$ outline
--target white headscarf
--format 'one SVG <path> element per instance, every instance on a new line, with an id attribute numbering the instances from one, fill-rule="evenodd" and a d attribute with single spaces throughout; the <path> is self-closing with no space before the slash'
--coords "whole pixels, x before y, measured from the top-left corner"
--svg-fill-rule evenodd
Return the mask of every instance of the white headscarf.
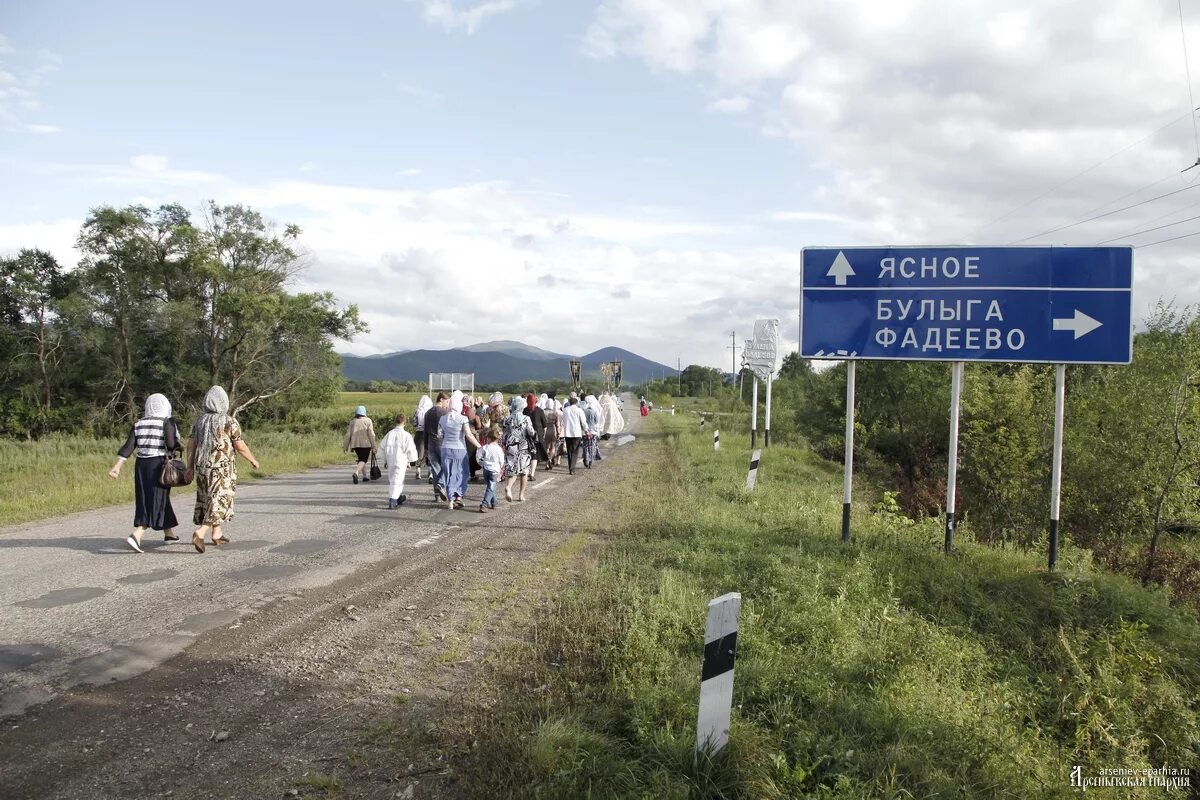
<path id="1" fill-rule="evenodd" d="M 488 397 L 488 405 L 492 407 L 503 405 L 503 394 L 497 390 Z"/>
<path id="2" fill-rule="evenodd" d="M 227 423 L 230 402 L 227 393 L 222 387 L 214 385 L 207 392 L 203 401 L 204 413 L 197 422 L 194 430 L 197 435 L 197 464 L 204 465 L 211 463 L 213 443 Z"/>
<path id="3" fill-rule="evenodd" d="M 172 408 L 171 404 L 166 396 L 158 392 L 147 397 L 144 404 L 144 418 L 151 419 L 163 419 L 170 418 L 172 413 Z"/>
<path id="4" fill-rule="evenodd" d="M 416 410 L 416 416 L 420 425 L 426 413 L 433 407 L 433 403 L 428 395 L 422 395 L 418 403 Z"/>
<path id="5" fill-rule="evenodd" d="M 545 392 L 539 395 L 537 406 L 544 410 L 549 410 L 553 408 L 552 404 L 549 403 L 549 397 Z"/>
<path id="6" fill-rule="evenodd" d="M 464 395 L 461 390 L 454 390 L 451 395 L 450 400 L 450 408 L 452 412 L 460 414 L 462 413 L 463 405 L 463 399 Z"/>

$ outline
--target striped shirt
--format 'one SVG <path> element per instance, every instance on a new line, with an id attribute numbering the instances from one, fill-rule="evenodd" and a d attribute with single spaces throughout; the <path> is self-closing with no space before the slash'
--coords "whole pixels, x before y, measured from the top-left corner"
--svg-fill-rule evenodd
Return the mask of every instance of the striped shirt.
<path id="1" fill-rule="evenodd" d="M 144 418 L 134 424 L 126 441 L 118 452 L 119 457 L 127 458 L 135 452 L 138 458 L 149 458 L 165 456 L 179 448 L 179 433 L 174 419 Z"/>

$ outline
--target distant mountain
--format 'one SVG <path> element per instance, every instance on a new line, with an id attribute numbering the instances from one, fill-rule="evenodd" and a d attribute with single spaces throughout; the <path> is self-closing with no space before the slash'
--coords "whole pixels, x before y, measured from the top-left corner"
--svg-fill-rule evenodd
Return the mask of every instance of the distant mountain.
<path id="1" fill-rule="evenodd" d="M 528 358 L 540 360 L 569 359 L 574 357 L 565 354 L 555 353 L 519 342 L 510 340 L 498 340 L 462 347 L 457 349 L 469 352 L 498 352 L 520 358 Z"/>
<path id="2" fill-rule="evenodd" d="M 447 350 L 416 350 L 371 357 L 343 355 L 343 375 L 350 380 L 424 381 L 430 372 L 475 372 L 477 384 L 503 384 L 529 380 L 570 380 L 569 361 L 574 357 L 556 354 L 513 341 L 500 341 Z M 626 383 L 639 383 L 649 378 L 677 375 L 676 370 L 620 348 L 607 347 L 581 357 L 584 381 L 600 379 L 600 362 L 611 360 L 623 360 L 623 378 Z M 504 348 L 496 350 L 478 349 L 486 346 Z"/>

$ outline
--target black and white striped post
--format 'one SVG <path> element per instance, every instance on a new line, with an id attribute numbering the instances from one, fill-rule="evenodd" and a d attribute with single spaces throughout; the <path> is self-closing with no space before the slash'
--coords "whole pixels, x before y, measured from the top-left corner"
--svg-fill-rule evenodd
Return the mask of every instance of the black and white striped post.
<path id="1" fill-rule="evenodd" d="M 752 453 L 746 485 L 746 490 L 753 490 L 756 484 L 757 472 L 760 464 L 761 450 L 755 449 Z"/>
<path id="2" fill-rule="evenodd" d="M 713 437 L 713 441 L 714 451 L 719 450 L 720 445 L 720 441 L 719 437 L 720 435 L 719 429 L 714 430 Z"/>
<path id="3" fill-rule="evenodd" d="M 705 753 L 712 757 L 723 749 L 728 740 L 730 724 L 737 636 L 741 597 L 740 593 L 732 592 L 711 600 L 708 604 L 698 717 L 696 745 L 696 756 Z"/>

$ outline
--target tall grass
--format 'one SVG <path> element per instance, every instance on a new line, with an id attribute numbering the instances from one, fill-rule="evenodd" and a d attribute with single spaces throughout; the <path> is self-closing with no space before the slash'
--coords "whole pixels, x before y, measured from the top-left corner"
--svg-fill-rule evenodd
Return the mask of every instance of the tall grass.
<path id="1" fill-rule="evenodd" d="M 117 482 L 107 477 L 123 439 L 55 435 L 31 442 L 0 439 L 0 525 L 8 525 L 110 505 L 133 502 L 132 464 L 127 464 Z M 342 436 L 357 405 L 365 403 L 380 435 L 390 428 L 396 412 L 412 416 L 419 393 L 341 393 L 334 406 L 300 410 L 285 423 L 263 430 L 245 429 L 245 439 L 260 462 L 261 470 L 251 470 L 245 462 L 239 467 L 240 482 L 335 463 L 350 458 L 341 452 Z M 191 420 L 180 420 L 181 431 L 186 437 Z M 175 490 L 181 496 L 188 490 Z"/>
<path id="2" fill-rule="evenodd" d="M 468 796 L 605 797 L 1055 798 L 1071 796 L 1070 768 L 1189 767 L 1200 781 L 1200 624 L 1187 611 L 1172 607 L 1166 594 L 1091 567 L 1087 552 L 1068 549 L 1059 574 L 1045 574 L 1036 555 L 1002 551 L 963 539 L 952 557 L 940 555 L 941 528 L 858 508 L 851 545 L 840 544 L 840 472 L 798 447 L 768 450 L 753 495 L 742 489 L 748 455 L 744 444 L 732 443 L 716 453 L 693 419 L 653 416 L 653 423 L 666 433 L 661 462 L 643 476 L 640 493 L 616 519 L 621 534 L 579 586 L 560 596 L 537 624 L 534 640 L 503 656 L 476 688 L 448 737 L 467 752 L 458 766 Z M 743 593 L 731 744 L 716 762 L 692 759 L 706 601 L 729 590 Z M 1162 797 L 1153 790 L 1129 789 L 1125 797 Z"/>

